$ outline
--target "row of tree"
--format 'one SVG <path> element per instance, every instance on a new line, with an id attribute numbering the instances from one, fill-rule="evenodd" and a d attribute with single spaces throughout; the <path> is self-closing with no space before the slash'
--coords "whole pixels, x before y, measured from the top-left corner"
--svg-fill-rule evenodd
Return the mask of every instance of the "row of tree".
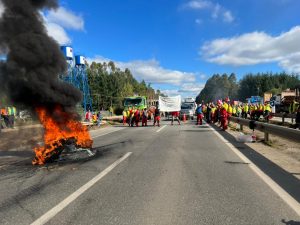
<path id="1" fill-rule="evenodd" d="M 246 75 L 239 81 L 237 81 L 236 75 L 233 73 L 229 75 L 225 73 L 222 75 L 218 74 L 214 74 L 211 78 L 208 79 L 204 88 L 199 94 L 196 99 L 197 102 L 201 102 L 203 101 L 207 102 L 214 101 L 228 97 L 232 99 L 243 101 L 247 98 L 254 96 L 262 96 L 266 92 L 271 92 L 274 94 L 278 94 L 287 89 L 288 88 L 293 89 L 300 88 L 300 80 L 298 75 L 290 75 L 283 72 L 281 73 L 260 73 L 254 74 L 250 73 Z"/>
<path id="2" fill-rule="evenodd" d="M 139 82 L 134 78 L 129 69 L 122 70 L 116 67 L 114 63 L 111 61 L 107 63 L 106 62 L 100 63 L 93 62 L 91 65 L 88 65 L 87 71 L 89 83 L 90 88 L 93 102 L 93 110 L 107 109 L 113 106 L 113 108 L 121 108 L 125 97 L 132 96 L 136 95 L 145 96 L 149 99 L 157 99 L 159 94 L 161 94 L 159 90 L 155 91 L 151 86 L 151 84 L 146 84 L 145 80 Z"/>

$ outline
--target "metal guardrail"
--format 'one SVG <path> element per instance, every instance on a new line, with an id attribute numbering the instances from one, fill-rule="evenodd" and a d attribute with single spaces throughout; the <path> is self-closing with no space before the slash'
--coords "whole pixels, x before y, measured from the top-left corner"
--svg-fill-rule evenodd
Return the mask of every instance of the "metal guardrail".
<path id="1" fill-rule="evenodd" d="M 282 124 L 284 124 L 285 120 L 285 118 L 290 118 L 292 119 L 292 123 L 293 123 L 295 118 L 296 118 L 296 114 L 282 113 L 271 113 L 271 116 L 276 117 L 281 117 L 282 119 Z"/>
<path id="2" fill-rule="evenodd" d="M 265 136 L 265 141 L 269 141 L 269 134 L 270 134 L 294 141 L 300 143 L 300 130 L 293 129 L 281 126 L 265 123 L 252 120 L 245 119 L 236 117 L 232 117 L 231 116 L 230 121 L 237 123 L 241 125 L 241 130 L 243 125 L 248 126 L 251 124 L 249 123 L 254 123 L 255 125 L 255 129 L 264 132 Z"/>

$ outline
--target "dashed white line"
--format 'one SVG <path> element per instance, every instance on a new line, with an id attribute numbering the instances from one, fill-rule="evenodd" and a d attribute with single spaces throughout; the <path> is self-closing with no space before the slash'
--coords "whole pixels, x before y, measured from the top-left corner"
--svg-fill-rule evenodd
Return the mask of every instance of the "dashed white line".
<path id="1" fill-rule="evenodd" d="M 33 225 L 42 225 L 46 223 L 61 211 L 80 196 L 82 194 L 90 188 L 101 179 L 111 171 L 123 161 L 127 158 L 132 154 L 132 152 L 128 152 L 121 158 L 116 161 L 88 182 L 82 186 L 77 190 L 62 201 L 43 215 L 32 223 L 30 224 Z"/>
<path id="2" fill-rule="evenodd" d="M 157 132 L 159 132 L 164 129 L 167 125 L 165 125 L 163 126 L 156 131 Z"/>
<path id="3" fill-rule="evenodd" d="M 213 132 L 231 149 L 240 159 L 246 163 L 248 163 L 250 168 L 271 188 L 280 198 L 284 201 L 300 216 L 300 205 L 297 200 L 296 200 L 290 195 L 274 181 L 260 169 L 249 159 L 244 155 L 220 134 L 208 124 Z"/>

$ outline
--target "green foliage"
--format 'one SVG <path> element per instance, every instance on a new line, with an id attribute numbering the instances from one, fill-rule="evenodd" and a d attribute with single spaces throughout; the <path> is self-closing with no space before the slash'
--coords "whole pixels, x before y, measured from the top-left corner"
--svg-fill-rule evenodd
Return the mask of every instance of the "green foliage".
<path id="1" fill-rule="evenodd" d="M 227 97 L 238 100 L 243 101 L 247 98 L 258 95 L 263 97 L 263 93 L 268 92 L 275 94 L 281 93 L 281 91 L 288 88 L 292 89 L 300 87 L 300 83 L 299 76 L 295 75 L 289 75 L 283 72 L 281 73 L 261 73 L 253 74 L 251 73 L 247 74 L 238 82 L 234 73 L 228 76 L 227 74 L 220 75 L 215 73 L 210 79 L 208 79 L 204 88 L 199 94 L 196 99 L 199 104 L 202 100 L 206 102 L 215 101 L 219 99 L 223 99 Z"/>
<path id="2" fill-rule="evenodd" d="M 108 109 L 112 105 L 116 109 L 122 108 L 124 98 L 130 96 L 136 95 L 145 96 L 149 99 L 157 99 L 157 94 L 150 84 L 147 85 L 145 81 L 138 82 L 131 73 L 129 69 L 125 69 L 124 71 L 116 67 L 114 63 L 111 61 L 108 63 L 104 62 L 100 63 L 93 62 L 87 69 L 92 98 L 93 98 L 93 110 Z"/>
<path id="3" fill-rule="evenodd" d="M 250 97 L 251 96 L 256 95 L 263 96 L 263 93 L 268 92 L 272 92 L 273 94 L 277 94 L 284 90 L 288 88 L 292 89 L 296 88 L 296 86 L 300 84 L 299 76 L 293 75 L 289 75 L 283 72 L 284 73 L 278 73 L 274 74 L 270 73 L 263 73 L 265 74 L 260 73 L 253 75 L 255 74 L 248 74 L 241 79 L 239 83 L 239 97 L 242 101 L 243 100 Z"/>
<path id="4" fill-rule="evenodd" d="M 215 74 L 209 79 L 208 79 L 204 88 L 197 97 L 196 100 L 199 103 L 203 101 L 208 102 L 215 101 L 219 99 L 224 99 L 222 98 L 228 97 L 231 99 L 233 99 L 237 97 L 238 87 L 237 80 L 235 74 L 234 75 L 233 73 L 228 76 L 227 74 L 219 75 L 220 74 Z"/>

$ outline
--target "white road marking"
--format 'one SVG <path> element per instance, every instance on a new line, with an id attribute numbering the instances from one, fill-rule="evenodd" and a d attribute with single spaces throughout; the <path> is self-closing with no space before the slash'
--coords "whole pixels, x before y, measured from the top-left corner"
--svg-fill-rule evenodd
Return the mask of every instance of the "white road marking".
<path id="1" fill-rule="evenodd" d="M 167 125 L 165 125 L 163 126 L 156 131 L 157 132 L 159 132 L 164 129 Z"/>
<path id="2" fill-rule="evenodd" d="M 61 211 L 80 196 L 82 194 L 90 188 L 101 179 L 111 171 L 123 161 L 127 158 L 132 154 L 132 152 L 128 152 L 121 158 L 116 161 L 104 170 L 99 174 L 93 178 L 88 182 L 82 186 L 77 190 L 62 201 L 43 215 L 32 223 L 30 224 L 33 225 L 42 225 L 46 223 Z"/>
<path id="3" fill-rule="evenodd" d="M 104 133 L 94 136 L 91 136 L 93 139 L 99 137 L 112 133 L 119 131 L 124 129 L 125 128 L 122 128 L 114 130 Z"/>
<path id="4" fill-rule="evenodd" d="M 208 124 L 209 125 L 211 130 L 225 143 L 240 159 L 246 163 L 248 163 L 250 168 L 271 188 L 280 198 L 284 201 L 300 216 L 300 205 L 297 200 L 296 200 L 290 195 L 274 181 L 260 169 L 249 159 L 244 155 L 220 134 Z"/>

